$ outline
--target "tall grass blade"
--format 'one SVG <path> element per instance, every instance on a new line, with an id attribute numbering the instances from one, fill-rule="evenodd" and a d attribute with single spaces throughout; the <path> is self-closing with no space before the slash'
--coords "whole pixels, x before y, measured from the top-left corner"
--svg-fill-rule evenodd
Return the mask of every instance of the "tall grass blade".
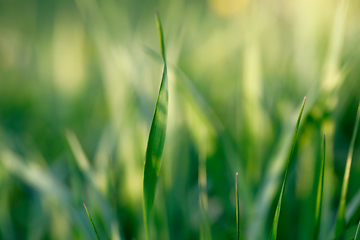
<path id="1" fill-rule="evenodd" d="M 338 236 L 344 232 L 346 225 L 345 213 L 346 209 L 346 198 L 351 167 L 352 159 L 354 148 L 355 141 L 357 133 L 360 117 L 360 103 L 357 112 L 355 123 L 348 153 L 347 159 L 344 176 L 342 187 L 340 200 L 337 217 L 336 221 L 335 236 L 335 237 Z"/>
<path id="2" fill-rule="evenodd" d="M 279 219 L 281 207 L 282 200 L 287 180 L 289 168 L 291 163 L 295 147 L 295 142 L 299 127 L 301 118 L 305 104 L 306 100 L 306 96 L 304 98 L 299 115 L 297 121 L 294 134 L 293 137 L 289 156 L 286 168 L 285 175 L 284 179 L 279 198 L 275 213 L 271 230 L 269 238 L 269 240 L 276 240 L 277 238 L 277 232 Z"/>
<path id="3" fill-rule="evenodd" d="M 319 233 L 321 218 L 322 200 L 323 196 L 324 176 L 325 163 L 326 149 L 326 136 L 324 133 L 323 148 L 323 152 L 320 170 L 318 186 L 317 193 L 316 206 L 315 210 L 314 229 L 314 235 L 313 239 L 316 240 L 318 239 L 319 235 Z"/>
<path id="4" fill-rule="evenodd" d="M 360 220 L 356 231 L 356 233 L 354 239 L 355 240 L 360 240 L 360 236 L 359 232 L 360 226 Z"/>
<path id="5" fill-rule="evenodd" d="M 238 169 L 239 175 L 239 193 L 241 193 L 243 207 L 244 211 L 250 207 L 250 203 L 252 203 L 252 196 L 250 193 L 249 185 L 245 177 L 244 170 L 242 165 L 242 161 L 240 155 L 230 134 L 226 131 L 224 125 L 217 114 L 209 103 L 208 99 L 202 94 L 193 82 L 182 69 L 170 63 L 168 63 L 169 68 L 172 69 L 181 81 L 174 81 L 182 91 L 184 98 L 189 99 L 199 112 L 204 115 L 204 118 L 208 120 L 211 125 L 216 131 L 219 137 L 219 141 L 223 147 L 225 152 L 226 157 L 228 160 L 230 170 L 234 169 Z M 145 50 L 154 60 L 159 61 L 163 58 L 152 49 L 146 48 Z M 233 159 L 237 159 L 234 162 Z"/>
<path id="6" fill-rule="evenodd" d="M 146 238 L 149 239 L 149 222 L 151 210 L 152 210 L 155 196 L 156 187 L 161 165 L 161 161 L 165 139 L 167 122 L 168 100 L 167 67 L 165 57 L 165 52 L 163 34 L 162 28 L 159 16 L 156 10 L 156 19 L 158 27 L 162 57 L 164 62 L 163 72 L 162 76 L 161 83 L 150 131 L 147 146 L 145 158 L 143 181 L 143 213 Z"/>
<path id="7" fill-rule="evenodd" d="M 86 206 L 84 202 L 83 205 L 86 211 L 92 226 L 96 236 L 98 240 L 100 240 L 100 238 L 97 231 L 95 226 L 90 215 Z"/>

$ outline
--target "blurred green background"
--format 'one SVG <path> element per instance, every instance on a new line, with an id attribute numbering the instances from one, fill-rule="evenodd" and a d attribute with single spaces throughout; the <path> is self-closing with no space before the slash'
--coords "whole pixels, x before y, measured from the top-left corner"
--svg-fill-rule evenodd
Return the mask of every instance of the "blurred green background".
<path id="1" fill-rule="evenodd" d="M 327 150 L 324 199 L 320 235 L 322 239 L 330 239 L 339 199 L 346 159 L 360 96 L 360 0 L 210 0 L 204 1 L 75 0 L 39 1 L 1 0 L 0 5 L 0 239 L 96 239 L 82 204 L 86 203 L 102 239 L 145 239 L 142 212 L 142 176 L 146 144 L 160 82 L 162 69 L 154 9 L 158 8 L 163 23 L 169 70 L 169 117 L 160 180 L 157 187 L 151 232 L 152 239 L 236 239 L 235 208 L 235 172 L 239 172 L 243 230 L 248 240 L 267 239 L 279 193 L 296 120 L 303 97 L 308 96 L 297 142 L 294 163 L 291 167 L 279 223 L 279 239 L 310 239 L 323 132 L 327 134 Z M 360 141 L 356 140 L 348 197 L 348 227 L 360 220 Z M 205 220 L 200 217 L 199 197 L 204 199 L 207 216 Z"/>

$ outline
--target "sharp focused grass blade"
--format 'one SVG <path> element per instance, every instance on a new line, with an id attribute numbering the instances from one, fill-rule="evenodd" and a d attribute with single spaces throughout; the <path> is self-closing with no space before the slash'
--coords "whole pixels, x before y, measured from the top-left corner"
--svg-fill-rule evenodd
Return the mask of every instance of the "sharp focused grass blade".
<path id="1" fill-rule="evenodd" d="M 322 200 L 323 196 L 324 176 L 325 163 L 326 147 L 326 136 L 324 133 L 323 148 L 323 152 L 320 170 L 318 186 L 317 192 L 316 207 L 315 211 L 314 228 L 314 235 L 313 239 L 316 240 L 317 240 L 319 236 L 320 222 L 321 218 Z"/>
<path id="2" fill-rule="evenodd" d="M 301 107 L 301 108 L 296 125 L 295 130 L 293 137 L 289 156 L 285 173 L 285 175 L 284 179 L 279 198 L 275 213 L 271 230 L 269 238 L 269 240 L 276 240 L 277 238 L 277 232 L 279 219 L 281 207 L 282 200 L 287 180 L 289 168 L 291 163 L 295 147 L 295 142 L 299 127 L 301 118 L 305 104 L 306 98 L 305 96 Z"/>
<path id="3" fill-rule="evenodd" d="M 85 204 L 84 202 L 83 204 L 86 211 L 92 226 L 96 236 L 98 240 L 100 240 L 100 238 L 98 234 L 94 224 L 91 217 Z"/>
<path id="4" fill-rule="evenodd" d="M 238 179 L 238 173 L 237 171 L 236 176 L 235 188 L 236 198 L 236 218 L 237 234 L 237 239 L 240 240 L 240 210 L 239 197 L 239 193 L 238 184 L 239 186 Z"/>
<path id="5" fill-rule="evenodd" d="M 144 168 L 143 185 L 143 213 L 145 230 L 147 239 L 149 239 L 149 223 L 150 215 L 153 205 L 155 196 L 156 186 L 160 169 L 163 150 L 166 132 L 168 105 L 168 94 L 167 71 L 167 67 L 165 59 L 165 52 L 162 28 L 158 13 L 156 11 L 156 17 L 159 33 L 161 51 L 164 64 L 162 78 L 159 93 L 153 118 L 151 126 L 147 145 Z"/>
<path id="6" fill-rule="evenodd" d="M 356 231 L 356 233 L 354 239 L 355 240 L 360 240 L 359 227 L 360 229 L 360 220 Z"/>
<path id="7" fill-rule="evenodd" d="M 338 236 L 344 232 L 346 224 L 345 216 L 346 204 L 346 198 L 351 167 L 352 159 L 354 148 L 355 141 L 357 133 L 360 117 L 360 103 L 359 105 L 356 117 L 355 124 L 350 144 L 349 152 L 348 153 L 346 165 L 343 182 L 342 187 L 341 196 L 338 211 L 336 222 L 335 235 L 335 237 Z"/>

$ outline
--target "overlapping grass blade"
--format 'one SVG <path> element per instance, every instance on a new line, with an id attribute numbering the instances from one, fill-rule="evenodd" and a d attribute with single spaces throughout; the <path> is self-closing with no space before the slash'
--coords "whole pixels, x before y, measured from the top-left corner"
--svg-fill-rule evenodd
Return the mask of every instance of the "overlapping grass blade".
<path id="1" fill-rule="evenodd" d="M 285 175 L 284 179 L 279 198 L 275 213 L 271 230 L 269 238 L 269 240 L 276 240 L 277 238 L 277 232 L 279 219 L 281 207 L 282 200 L 287 180 L 289 168 L 291 163 L 295 147 L 295 142 L 299 127 L 301 118 L 305 104 L 306 98 L 305 96 L 304 98 L 299 115 L 297 121 L 294 134 L 293 137 L 289 156 L 286 169 L 285 171 Z"/>
<path id="2" fill-rule="evenodd" d="M 97 231 L 95 226 L 90 215 L 86 206 L 84 202 L 83 205 L 86 211 L 92 226 L 96 236 L 98 240 L 100 240 L 100 238 Z"/>
<path id="3" fill-rule="evenodd" d="M 354 148 L 355 141 L 357 133 L 360 117 L 360 103 L 357 112 L 355 123 L 348 153 L 343 182 L 342 187 L 340 200 L 337 217 L 336 221 L 335 236 L 335 237 L 338 236 L 344 232 L 346 225 L 345 215 L 346 207 L 346 198 L 351 167 L 352 159 Z"/>
<path id="4" fill-rule="evenodd" d="M 326 149 L 326 136 L 324 133 L 323 148 L 323 152 L 320 170 L 318 186 L 317 192 L 316 205 L 315 211 L 314 226 L 314 235 L 313 239 L 316 240 L 318 239 L 319 235 L 320 223 L 321 218 L 322 200 L 323 196 L 324 176 L 325 163 Z"/>
<path id="5" fill-rule="evenodd" d="M 162 56 L 164 63 L 163 71 L 160 88 L 153 118 L 150 130 L 147 146 L 145 158 L 143 181 L 143 211 L 144 223 L 146 234 L 146 238 L 149 239 L 149 224 L 151 209 L 152 211 L 155 196 L 156 186 L 160 170 L 162 154 L 165 140 L 167 120 L 168 104 L 168 93 L 167 72 L 167 68 L 165 56 L 165 51 L 162 27 L 158 13 L 156 12 L 156 18 L 159 34 L 160 44 Z"/>

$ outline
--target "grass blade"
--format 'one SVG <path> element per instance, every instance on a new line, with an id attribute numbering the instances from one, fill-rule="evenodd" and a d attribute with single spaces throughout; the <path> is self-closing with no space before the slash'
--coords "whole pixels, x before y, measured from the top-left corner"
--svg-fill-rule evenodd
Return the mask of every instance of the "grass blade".
<path id="1" fill-rule="evenodd" d="M 348 153 L 347 159 L 344 176 L 342 187 L 340 200 L 337 217 L 336 221 L 335 236 L 335 237 L 338 236 L 344 232 L 346 225 L 345 215 L 346 207 L 346 198 L 351 167 L 352 159 L 354 148 L 355 141 L 357 133 L 360 117 L 360 103 L 357 112 L 355 123 Z"/>
<path id="2" fill-rule="evenodd" d="M 286 168 L 285 175 L 284 179 L 279 198 L 275 213 L 271 230 L 269 238 L 269 240 L 276 240 L 277 238 L 277 232 L 279 219 L 281 207 L 282 200 L 287 180 L 289 168 L 291 163 L 295 147 L 295 142 L 299 127 L 301 118 L 305 104 L 306 98 L 305 96 L 304 98 L 299 115 L 297 121 L 294 134 L 293 137 L 289 156 Z"/>
<path id="3" fill-rule="evenodd" d="M 239 187 L 238 176 L 238 172 L 236 172 L 236 180 L 235 185 L 236 201 L 236 218 L 237 234 L 237 239 L 240 240 L 240 211 L 239 194 Z"/>
<path id="4" fill-rule="evenodd" d="M 360 236 L 359 232 L 360 226 L 360 220 L 356 231 L 356 233 L 354 239 L 355 240 L 360 240 Z"/>
<path id="5" fill-rule="evenodd" d="M 159 33 L 161 51 L 164 62 L 163 72 L 158 96 L 154 114 L 150 130 L 147 146 L 145 158 L 143 181 L 143 213 L 146 238 L 149 239 L 149 222 L 151 210 L 152 210 L 155 196 L 156 186 L 160 170 L 162 154 L 165 140 L 167 120 L 168 104 L 168 94 L 167 71 L 167 67 L 165 59 L 165 52 L 162 28 L 159 16 L 156 10 L 156 17 Z"/>
<path id="6" fill-rule="evenodd" d="M 360 188 L 355 195 L 347 205 L 346 209 L 345 218 L 347 223 L 349 223 L 355 216 L 356 218 L 356 214 L 360 212 Z"/>
<path id="7" fill-rule="evenodd" d="M 353 225 L 347 228 L 340 236 L 333 238 L 331 239 L 334 240 L 354 240 L 354 238 L 356 234 L 357 229 L 357 225 L 355 225 L 357 224 Z"/>
<path id="8" fill-rule="evenodd" d="M 93 222 L 91 217 L 85 204 L 84 202 L 83 204 L 86 211 L 92 226 L 96 236 L 98 240 L 100 240 L 100 238 Z"/>
<path id="9" fill-rule="evenodd" d="M 316 207 L 315 211 L 314 228 L 314 235 L 313 239 L 316 240 L 317 240 L 319 236 L 320 222 L 321 218 L 322 200 L 323 196 L 324 176 L 325 163 L 326 147 L 326 136 L 324 133 L 323 148 L 323 152 L 320 170 L 318 187 L 317 192 Z"/>

